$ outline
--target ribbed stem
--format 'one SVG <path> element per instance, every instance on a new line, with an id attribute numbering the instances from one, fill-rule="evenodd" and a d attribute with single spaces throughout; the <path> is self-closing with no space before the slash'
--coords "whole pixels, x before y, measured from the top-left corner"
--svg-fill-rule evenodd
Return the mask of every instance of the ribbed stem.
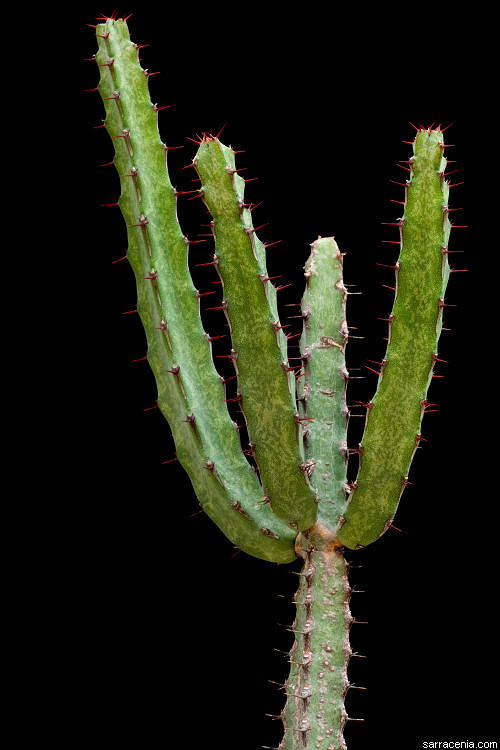
<path id="1" fill-rule="evenodd" d="M 285 731 L 279 750 L 307 750 L 321 746 L 325 750 L 346 750 L 343 731 L 347 716 L 344 705 L 344 698 L 348 688 L 347 667 L 352 652 L 349 643 L 349 630 L 353 620 L 349 607 L 351 589 L 348 582 L 348 567 L 340 548 L 329 537 L 325 539 L 324 529 L 317 526 L 301 538 L 304 558 L 304 564 L 300 577 L 300 584 L 296 597 L 297 613 L 294 625 L 295 641 L 290 654 L 291 670 L 286 686 L 287 702 L 282 714 Z"/>
<path id="2" fill-rule="evenodd" d="M 241 450 L 238 433 L 227 409 L 223 379 L 218 373 L 211 355 L 211 337 L 204 329 L 200 314 L 200 291 L 196 289 L 189 272 L 188 253 L 190 242 L 183 234 L 177 218 L 177 192 L 172 186 L 166 166 L 166 145 L 162 143 L 157 127 L 158 108 L 150 101 L 147 72 L 141 67 L 138 57 L 139 47 L 132 42 L 125 21 L 109 18 L 96 29 L 99 50 L 95 59 L 100 71 L 99 91 L 107 114 L 104 124 L 114 143 L 114 164 L 120 177 L 121 193 L 117 202 L 127 225 L 128 244 L 127 255 L 137 281 L 137 310 L 144 326 L 148 349 L 147 358 L 155 377 L 158 389 L 157 405 L 168 421 L 174 438 L 177 458 L 189 475 L 201 506 L 229 539 L 242 550 L 261 559 L 285 563 L 295 560 L 294 531 L 274 515 L 267 503 L 260 483 Z"/>
<path id="3" fill-rule="evenodd" d="M 348 549 L 360 548 L 377 540 L 391 526 L 401 497 L 409 481 L 410 466 L 421 441 L 422 418 L 431 405 L 427 398 L 428 390 L 434 376 L 435 364 L 440 361 L 438 352 L 447 284 L 449 278 L 448 245 L 451 227 L 448 215 L 449 186 L 445 179 L 446 162 L 443 135 L 439 127 L 435 130 L 419 129 L 414 142 L 414 154 L 408 161 L 409 178 L 405 187 L 404 215 L 396 221 L 400 236 L 400 253 L 395 265 L 394 305 L 388 318 L 389 330 L 385 355 L 378 365 L 380 371 L 377 390 L 372 400 L 368 402 L 365 428 L 359 448 L 360 462 L 353 492 L 338 534 L 339 539 Z"/>

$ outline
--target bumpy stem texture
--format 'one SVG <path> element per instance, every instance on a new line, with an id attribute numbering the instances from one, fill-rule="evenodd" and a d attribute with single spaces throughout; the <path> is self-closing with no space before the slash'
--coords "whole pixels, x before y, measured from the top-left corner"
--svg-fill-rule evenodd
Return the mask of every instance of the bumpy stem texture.
<path id="1" fill-rule="evenodd" d="M 280 750 L 310 750 L 319 747 L 329 750 L 347 750 L 342 733 L 348 717 L 345 710 L 344 699 L 349 686 L 347 667 L 352 652 L 349 642 L 349 630 L 353 621 L 349 606 L 351 590 L 348 581 L 348 567 L 340 549 L 333 543 L 321 543 L 317 549 L 312 541 L 314 536 L 318 543 L 326 530 L 316 526 L 308 538 L 303 537 L 304 555 L 304 564 L 296 597 L 297 615 L 293 627 L 295 641 L 290 654 L 291 671 L 286 686 L 287 701 L 282 713 L 282 718 L 285 730 Z"/>
<path id="2" fill-rule="evenodd" d="M 199 292 L 194 286 L 188 268 L 189 241 L 182 233 L 176 214 L 176 192 L 171 185 L 166 166 L 167 147 L 161 141 L 157 127 L 157 109 L 149 99 L 147 72 L 140 66 L 137 47 L 130 40 L 126 22 L 109 19 L 96 27 L 99 49 L 96 58 L 100 72 L 99 90 L 106 109 L 105 126 L 115 145 L 114 163 L 120 177 L 121 193 L 118 203 L 127 224 L 128 244 L 127 256 L 136 276 L 138 304 L 137 308 L 145 329 L 148 348 L 148 361 L 154 373 L 158 389 L 158 405 L 170 425 L 175 442 L 177 457 L 189 475 L 202 507 L 233 543 L 253 556 L 277 562 L 288 562 L 295 559 L 294 532 L 270 511 L 257 478 L 242 453 L 237 431 L 224 402 L 224 386 L 211 357 L 210 338 L 203 329 L 199 311 Z"/>
<path id="3" fill-rule="evenodd" d="M 372 401 L 368 403 L 365 429 L 360 447 L 360 466 L 353 495 L 345 514 L 345 521 L 338 534 L 340 541 L 351 549 L 362 547 L 374 541 L 388 529 L 392 522 L 401 496 L 408 483 L 409 467 L 421 439 L 421 420 L 428 407 L 427 392 L 433 376 L 435 363 L 439 360 L 437 346 L 441 331 L 446 288 L 449 276 L 448 245 L 450 230 L 448 199 L 449 186 L 444 176 L 446 166 L 443 137 L 441 130 L 421 130 L 417 133 L 414 143 L 414 156 L 409 159 L 410 175 L 405 187 L 406 197 L 403 217 L 397 223 L 400 233 L 400 254 L 395 266 L 396 277 L 394 306 L 389 319 L 389 334 L 386 355 L 379 364 L 380 371 L 377 391 Z"/>
<path id="4" fill-rule="evenodd" d="M 212 222 L 218 271 L 223 282 L 224 308 L 230 328 L 235 366 L 238 377 L 238 398 L 247 422 L 250 441 L 266 497 L 273 511 L 296 529 L 303 530 L 311 527 L 315 522 L 317 510 L 314 493 L 307 483 L 308 477 L 300 453 L 299 426 L 295 400 L 295 380 L 286 360 L 286 345 L 275 305 L 275 291 L 267 273 L 264 247 L 257 238 L 250 211 L 244 202 L 244 181 L 236 170 L 233 150 L 225 146 L 216 137 L 204 137 L 193 163 L 201 179 L 200 192 L 213 218 Z"/>
<path id="5" fill-rule="evenodd" d="M 347 431 L 349 412 L 346 402 L 346 389 L 348 374 L 345 363 L 345 349 L 348 338 L 348 329 L 346 319 L 346 307 L 347 291 L 343 282 L 343 257 L 333 237 L 317 238 L 311 246 L 311 253 L 305 267 L 306 287 L 301 306 L 304 320 L 300 349 L 304 365 L 300 380 L 299 399 L 304 429 L 305 454 L 309 465 L 310 481 L 317 494 L 318 510 L 318 521 L 335 534 L 349 498 L 349 489 L 346 478 L 348 453 L 347 442 Z"/>

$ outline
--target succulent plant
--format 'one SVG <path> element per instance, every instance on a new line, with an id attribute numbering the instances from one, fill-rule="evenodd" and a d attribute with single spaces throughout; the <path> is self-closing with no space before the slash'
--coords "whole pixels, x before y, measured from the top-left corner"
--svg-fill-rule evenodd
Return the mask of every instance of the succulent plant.
<path id="1" fill-rule="evenodd" d="M 421 419 L 435 407 L 428 399 L 428 390 L 440 358 L 438 346 L 447 300 L 451 225 L 444 130 L 440 126 L 416 127 L 402 187 L 401 216 L 393 222 L 399 233 L 399 257 L 394 263 L 393 308 L 387 319 L 387 348 L 384 357 L 372 366 L 379 379 L 375 395 L 363 404 L 366 426 L 359 446 L 349 448 L 348 429 L 352 406 L 348 405 L 349 373 L 344 356 L 350 335 L 347 306 L 349 292 L 343 276 L 344 253 L 332 236 L 314 239 L 305 268 L 305 289 L 297 315 L 302 321 L 298 357 L 291 356 L 291 335 L 280 319 L 278 297 L 283 286 L 267 273 L 266 248 L 253 224 L 254 205 L 245 198 L 245 182 L 237 163 L 237 152 L 210 131 L 197 137 L 197 150 L 190 164 L 200 182 L 190 197 L 204 202 L 210 216 L 205 233 L 214 243 L 214 253 L 203 262 L 216 270 L 223 296 L 210 306 L 225 316 L 227 349 L 223 356 L 233 369 L 230 377 L 219 374 L 211 349 L 214 338 L 204 327 L 201 304 L 216 298 L 214 290 L 197 290 L 189 269 L 192 241 L 183 232 L 177 214 L 178 191 L 171 183 L 166 163 L 170 147 L 161 141 L 157 120 L 160 107 L 151 103 L 148 86 L 149 72 L 141 67 L 138 45 L 131 41 L 126 20 L 112 15 L 95 24 L 98 49 L 95 59 L 101 76 L 97 89 L 106 108 L 103 124 L 114 143 L 113 163 L 121 180 L 118 204 L 127 226 L 128 247 L 126 256 L 136 276 L 137 308 L 147 339 L 147 359 L 157 383 L 157 406 L 168 421 L 175 443 L 176 457 L 189 476 L 202 509 L 240 551 L 264 561 L 287 564 L 302 558 L 289 676 L 284 689 L 287 699 L 280 717 L 285 730 L 279 750 L 341 750 L 345 745 L 346 693 L 351 687 L 347 668 L 353 653 L 348 636 L 355 619 L 348 608 L 351 594 L 345 550 L 358 551 L 381 537 L 392 525 L 402 494 L 409 482 L 410 465 L 422 439 Z M 348 480 L 348 458 L 354 453 L 360 458 L 357 478 Z"/>

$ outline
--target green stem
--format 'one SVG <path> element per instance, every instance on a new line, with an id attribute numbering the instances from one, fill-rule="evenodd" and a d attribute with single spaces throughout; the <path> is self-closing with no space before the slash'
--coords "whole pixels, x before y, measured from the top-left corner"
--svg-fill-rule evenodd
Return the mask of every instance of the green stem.
<path id="1" fill-rule="evenodd" d="M 337 537 L 345 546 L 353 549 L 362 547 L 377 540 L 391 526 L 402 494 L 409 481 L 410 466 L 421 439 L 421 421 L 429 406 L 426 394 L 434 376 L 435 363 L 439 361 L 438 344 L 441 331 L 446 289 L 450 271 L 447 258 L 450 227 L 448 202 L 449 186 L 445 179 L 446 163 L 442 130 L 418 130 L 414 143 L 414 154 L 409 160 L 409 177 L 405 189 L 404 215 L 396 222 L 400 233 L 400 254 L 395 266 L 394 306 L 389 317 L 389 333 L 386 353 L 379 365 L 380 372 L 376 394 L 368 404 L 365 430 L 360 445 L 360 465 L 354 490 Z"/>
<path id="2" fill-rule="evenodd" d="M 291 670 L 286 686 L 287 702 L 282 714 L 285 731 L 279 750 L 307 750 L 320 747 L 324 750 L 346 750 L 346 745 L 343 736 L 343 731 L 347 717 L 343 701 L 350 684 L 347 677 L 347 666 L 352 652 L 349 643 L 349 630 L 353 620 L 349 607 L 350 589 L 348 581 L 348 566 L 341 549 L 327 530 L 317 524 L 310 532 L 300 536 L 300 544 L 303 548 L 304 564 L 296 597 L 297 613 L 293 628 L 296 638 L 290 654 Z"/>
<path id="3" fill-rule="evenodd" d="M 256 236 L 249 208 L 244 202 L 244 180 L 236 173 L 234 152 L 212 136 L 204 136 L 194 161 L 201 183 L 200 193 L 211 215 L 218 272 L 223 283 L 224 307 L 231 335 L 240 407 L 245 416 L 252 450 L 267 500 L 274 513 L 295 529 L 302 530 L 310 528 L 316 520 L 317 510 L 315 495 L 308 483 L 308 476 L 304 466 L 298 437 L 300 433 L 295 398 L 295 379 L 283 357 L 286 353 L 286 343 L 276 308 L 276 293 L 268 276 L 265 261 L 265 248 Z"/>
<path id="4" fill-rule="evenodd" d="M 300 348 L 303 362 L 303 376 L 300 380 L 303 389 L 299 398 L 304 421 L 304 433 L 305 454 L 310 463 L 310 482 L 317 495 L 318 509 L 318 522 L 327 527 L 330 533 L 335 534 L 349 498 L 349 489 L 347 483 L 347 430 L 349 413 L 346 402 L 346 389 L 348 374 L 345 363 L 345 349 L 348 338 L 346 315 L 347 291 L 343 282 L 343 256 L 333 237 L 319 238 L 311 246 L 311 253 L 305 266 L 306 286 L 301 306 L 304 322 Z"/>
<path id="5" fill-rule="evenodd" d="M 96 28 L 98 44 L 96 59 L 100 72 L 99 90 L 106 113 L 104 124 L 114 144 L 114 164 L 120 179 L 121 192 L 118 203 L 127 227 L 127 257 L 134 272 L 137 284 L 137 309 L 147 337 L 147 358 L 155 377 L 158 390 L 157 405 L 170 424 L 175 443 L 177 458 L 189 475 L 203 509 L 233 543 L 249 554 L 262 559 L 283 563 L 295 560 L 294 531 L 274 515 L 266 503 L 261 486 L 240 448 L 239 436 L 224 401 L 224 384 L 215 367 L 211 354 L 210 337 L 204 330 L 200 314 L 200 293 L 194 286 L 188 267 L 189 240 L 184 235 L 177 219 L 177 194 L 171 183 L 166 165 L 167 146 L 162 143 L 157 127 L 157 110 L 150 100 L 147 76 L 138 59 L 138 47 L 132 42 L 125 21 L 109 19 Z"/>

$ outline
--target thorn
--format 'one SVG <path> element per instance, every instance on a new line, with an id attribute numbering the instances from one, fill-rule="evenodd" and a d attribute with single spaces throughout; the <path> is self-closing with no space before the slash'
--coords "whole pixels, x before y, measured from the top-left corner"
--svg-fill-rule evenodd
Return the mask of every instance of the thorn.
<path id="1" fill-rule="evenodd" d="M 204 509 L 202 507 L 200 510 L 195 512 L 187 517 L 189 518 L 193 518 L 198 515 L 199 515 L 204 512 Z"/>
<path id="2" fill-rule="evenodd" d="M 268 283 L 267 282 L 275 279 L 282 278 L 282 275 L 278 275 L 271 277 L 268 276 L 263 274 L 259 274 L 259 276 L 260 280 L 264 283 Z M 303 317 L 301 316 L 294 316 L 297 317 Z"/>
<path id="3" fill-rule="evenodd" d="M 101 67 L 112 67 L 114 62 L 114 58 L 108 58 L 106 62 L 104 63 L 98 64 L 100 68 Z"/>
<path id="4" fill-rule="evenodd" d="M 210 342 L 227 337 L 227 334 L 223 334 L 214 336 L 210 336 L 209 334 L 205 334 L 206 339 Z"/>
<path id="5" fill-rule="evenodd" d="M 177 191 L 177 190 L 174 186 L 173 191 L 175 196 L 182 195 L 197 193 L 199 193 L 199 189 L 187 191 Z"/>
<path id="6" fill-rule="evenodd" d="M 373 407 L 373 401 L 366 402 L 360 401 L 356 401 L 355 403 L 359 404 L 366 408 L 367 410 L 371 411 L 371 410 Z"/>
<path id="7" fill-rule="evenodd" d="M 260 202 L 254 205 L 253 204 L 249 204 L 245 205 L 245 208 L 251 212 L 253 212 L 253 210 L 260 206 L 264 203 L 264 201 L 260 201 Z"/>
<path id="8" fill-rule="evenodd" d="M 245 228 L 245 230 L 247 233 L 248 234 L 253 233 L 258 231 L 264 227 L 269 225 L 269 222 L 266 222 L 266 223 L 259 226 L 255 228 Z"/>
<path id="9" fill-rule="evenodd" d="M 227 124 L 228 123 L 225 123 L 215 137 L 215 139 L 219 140 L 219 137 L 223 131 Z"/>
<path id="10" fill-rule="evenodd" d="M 196 267 L 213 266 L 217 266 L 218 264 L 218 260 L 219 260 L 218 256 L 214 255 L 214 260 L 211 261 L 206 263 L 196 264 Z"/>

